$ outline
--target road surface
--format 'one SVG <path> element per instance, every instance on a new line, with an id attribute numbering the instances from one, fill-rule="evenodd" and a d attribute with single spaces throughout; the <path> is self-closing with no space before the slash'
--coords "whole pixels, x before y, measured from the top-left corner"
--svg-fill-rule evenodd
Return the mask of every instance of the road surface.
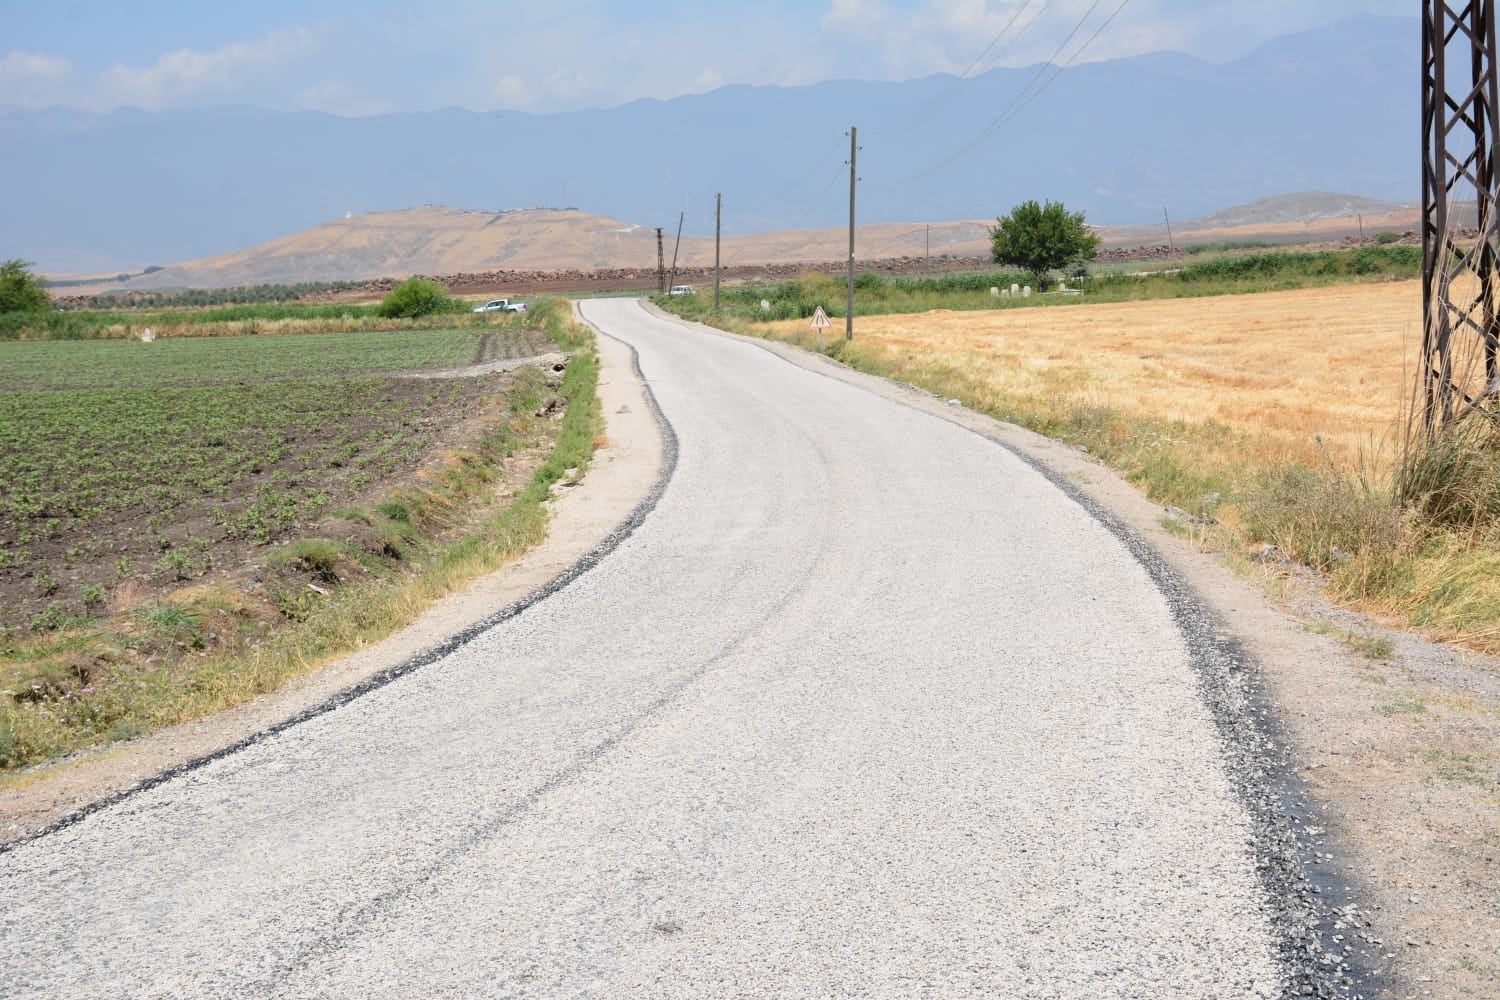
<path id="1" fill-rule="evenodd" d="M 1237 998 L 1279 995 L 1284 983 L 1272 904 L 1255 871 L 1254 830 L 1201 693 L 1184 627 L 1142 563 L 1090 513 L 1008 450 L 945 421 L 790 364 L 753 344 L 689 331 L 625 300 L 591 300 L 582 311 L 603 330 L 632 344 L 677 443 L 676 463 L 643 523 L 589 573 L 441 658 L 351 702 L 0 855 L 0 993 L 7 997 L 162 996 L 928 996 Z"/>

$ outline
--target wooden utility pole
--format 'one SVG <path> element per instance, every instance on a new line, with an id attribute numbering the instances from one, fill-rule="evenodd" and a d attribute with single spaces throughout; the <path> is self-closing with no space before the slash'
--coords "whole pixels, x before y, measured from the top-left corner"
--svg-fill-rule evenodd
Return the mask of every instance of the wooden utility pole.
<path id="1" fill-rule="evenodd" d="M 857 127 L 850 126 L 851 152 L 849 161 L 850 169 L 849 224 L 849 245 L 847 291 L 846 330 L 846 340 L 852 340 L 854 325 L 855 232 L 855 208 L 857 177 L 856 159 L 858 150 L 857 141 Z"/>
<path id="2" fill-rule="evenodd" d="M 1163 206 L 1163 213 L 1166 225 L 1168 240 L 1169 252 L 1175 252 L 1167 207 Z"/>
<path id="3" fill-rule="evenodd" d="M 926 272 L 931 273 L 930 236 L 930 224 L 926 224 L 925 260 L 924 264 Z"/>
<path id="4" fill-rule="evenodd" d="M 675 287 L 676 283 L 678 255 L 685 211 L 680 213 L 672 261 L 670 285 Z"/>
<path id="5" fill-rule="evenodd" d="M 721 237 L 722 205 L 722 193 L 716 193 L 715 251 L 714 282 L 714 308 L 716 312 L 720 307 L 721 253 L 720 255 Z"/>
<path id="6" fill-rule="evenodd" d="M 663 227 L 656 227 L 657 261 L 658 294 L 666 292 L 663 244 Z"/>

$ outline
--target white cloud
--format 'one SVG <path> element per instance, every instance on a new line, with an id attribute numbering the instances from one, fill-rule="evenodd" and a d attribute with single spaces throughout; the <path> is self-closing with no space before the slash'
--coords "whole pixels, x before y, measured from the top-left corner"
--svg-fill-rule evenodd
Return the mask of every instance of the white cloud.
<path id="1" fill-rule="evenodd" d="M 508 73 L 502 76 L 494 88 L 494 96 L 500 107 L 521 110 L 534 104 L 535 98 L 522 78 L 516 74 Z"/>
<path id="2" fill-rule="evenodd" d="M 395 110 L 391 105 L 372 97 L 360 89 L 340 80 L 326 80 L 304 89 L 295 96 L 292 105 L 294 110 L 305 111 L 314 110 L 347 117 L 374 115 Z"/>
<path id="3" fill-rule="evenodd" d="M 543 81 L 542 92 L 549 100 L 566 104 L 589 100 L 594 95 L 606 89 L 602 81 L 596 79 L 590 73 L 580 70 L 554 72 Z"/>
<path id="4" fill-rule="evenodd" d="M 397 5 L 380 18 L 333 16 L 304 28 L 268 33 L 266 20 L 244 29 L 249 39 L 224 46 L 132 55 L 135 65 L 91 66 L 59 43 L 46 43 L 69 58 L 17 50 L 0 60 L 0 103 L 35 108 L 59 103 L 104 112 L 128 103 L 151 109 L 240 101 L 270 107 L 324 110 L 347 116 L 452 105 L 548 112 L 616 105 L 643 97 L 668 98 L 734 84 L 795 86 L 830 79 L 902 80 L 937 73 L 983 72 L 996 66 L 1026 66 L 1054 57 L 1061 42 L 1086 14 L 1088 22 L 1056 58 L 1066 62 L 1119 5 L 1116 0 L 991 0 L 808 0 L 768 5 L 754 17 L 736 16 L 733 5 L 704 5 L 674 0 L 672 17 L 651 17 L 605 0 L 552 0 L 546 5 L 437 0 L 420 8 Z M 1174 48 L 1217 61 L 1239 57 L 1270 36 L 1312 27 L 1358 11 L 1403 12 L 1411 0 L 1133 0 L 1078 58 L 1079 63 Z M 987 44 L 1003 34 L 997 46 L 981 58 Z"/>
<path id="5" fill-rule="evenodd" d="M 932 24 L 953 32 L 973 32 L 976 36 L 993 37 L 1019 12 L 1024 14 L 1018 23 L 1025 23 L 1025 14 L 1022 2 L 991 3 L 986 0 L 929 0 L 926 9 L 920 12 L 915 19 L 918 23 Z"/>
<path id="6" fill-rule="evenodd" d="M 73 67 L 67 59 L 50 55 L 13 50 L 0 61 L 0 103 L 29 108 L 38 108 L 66 102 L 70 98 L 74 82 Z"/>
<path id="7" fill-rule="evenodd" d="M 830 9 L 820 18 L 820 25 L 825 31 L 858 34 L 877 30 L 888 17 L 888 7 L 880 0 L 831 0 Z"/>
<path id="8" fill-rule="evenodd" d="M 54 82 L 67 78 L 72 74 L 71 63 L 66 59 L 39 53 L 31 53 L 13 50 L 0 63 L 0 79 L 8 80 L 36 80 Z"/>
<path id="9" fill-rule="evenodd" d="M 232 96 L 246 90 L 249 85 L 277 72 L 294 60 L 316 48 L 312 33 L 305 28 L 274 33 L 253 41 L 235 43 L 209 53 L 184 49 L 164 55 L 151 67 L 138 68 L 116 65 L 100 76 L 101 99 L 109 106 L 132 105 L 151 110 Z"/>

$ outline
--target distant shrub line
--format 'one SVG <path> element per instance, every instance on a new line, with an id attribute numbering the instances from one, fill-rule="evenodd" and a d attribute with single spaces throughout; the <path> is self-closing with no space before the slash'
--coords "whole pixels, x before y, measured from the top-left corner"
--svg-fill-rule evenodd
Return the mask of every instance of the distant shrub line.
<path id="1" fill-rule="evenodd" d="M 1273 247 L 1277 244 L 1259 240 L 1230 240 L 1228 241 L 1217 241 L 1190 245 L 1182 248 L 1188 255 L 1201 255 L 1209 253 L 1219 253 L 1238 250 L 1265 249 Z"/>
<path id="2" fill-rule="evenodd" d="M 194 308 L 230 305 L 293 302 L 309 295 L 350 290 L 364 287 L 365 281 L 333 281 L 286 284 L 271 284 L 220 289 L 194 289 L 145 292 L 126 290 L 101 292 L 80 302 L 59 303 L 59 308 L 70 309 L 96 308 L 103 305 L 115 308 L 135 309 L 181 307 Z M 94 283 L 81 281 L 48 281 L 49 287 L 62 288 Z"/>
<path id="3" fill-rule="evenodd" d="M 1084 278 L 1082 296 L 1034 295 L 1027 299 L 994 297 L 990 291 L 1029 285 L 1035 280 L 1028 272 L 1004 269 L 924 275 L 889 276 L 871 271 L 855 276 L 856 313 L 907 313 L 939 308 L 972 309 L 1195 296 L 1293 288 L 1340 281 L 1419 277 L 1423 251 L 1415 246 L 1372 246 L 1346 250 L 1242 253 L 1191 261 L 1181 268 L 1139 273 L 1110 269 Z M 797 280 L 728 286 L 722 289 L 720 314 L 760 322 L 810 318 L 820 305 L 831 317 L 845 314 L 845 283 L 826 274 L 809 272 Z M 712 296 L 700 296 L 659 297 L 660 304 L 691 319 L 713 314 Z M 1065 282 L 1078 290 L 1081 281 L 1074 276 Z"/>
<path id="4" fill-rule="evenodd" d="M 1415 277 L 1421 272 L 1422 248 L 1413 246 L 1383 245 L 1336 251 L 1284 251 L 1224 256 L 1189 264 L 1178 274 L 1179 280 L 1191 282 L 1291 276 L 1296 277 L 1361 277 L 1375 275 L 1389 275 L 1401 277 Z"/>
<path id="5" fill-rule="evenodd" d="M 196 327 L 227 323 L 272 322 L 283 320 L 321 320 L 333 322 L 351 318 L 376 316 L 375 307 L 344 304 L 290 304 L 281 304 L 228 306 L 194 311 L 149 312 L 84 311 L 15 313 L 0 315 L 0 340 L 36 339 L 59 340 L 99 339 L 118 335 L 118 328 Z"/>

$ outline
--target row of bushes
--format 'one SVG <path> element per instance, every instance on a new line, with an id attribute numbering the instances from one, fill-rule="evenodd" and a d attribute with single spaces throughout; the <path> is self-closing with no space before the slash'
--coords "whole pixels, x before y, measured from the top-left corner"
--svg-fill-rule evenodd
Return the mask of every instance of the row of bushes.
<path id="1" fill-rule="evenodd" d="M 1417 278 L 1421 271 L 1422 249 L 1414 246 L 1371 246 L 1347 250 L 1313 251 L 1277 251 L 1229 255 L 1191 261 L 1181 268 L 1147 275 L 1112 270 L 1088 276 L 1085 286 L 1089 302 L 1212 294 L 1382 277 Z M 857 312 L 913 312 L 936 308 L 973 309 L 994 308 L 998 303 L 989 290 L 1029 285 L 1035 280 L 1029 273 L 1013 270 L 990 270 L 929 275 L 888 276 L 875 272 L 860 273 L 855 280 Z M 820 305 L 832 316 L 843 316 L 846 293 L 843 281 L 824 273 L 809 273 L 798 280 L 733 286 L 721 290 L 721 313 L 754 321 L 773 321 L 809 318 Z M 713 309 L 711 297 L 701 296 L 662 299 L 672 310 L 690 318 L 706 317 Z M 1029 304 L 1075 300 L 1050 297 L 1024 300 Z"/>
<path id="2" fill-rule="evenodd" d="M 1383 245 L 1346 250 L 1320 251 L 1281 251 L 1264 253 L 1229 255 L 1190 263 L 1178 273 L 1178 279 L 1187 282 L 1199 282 L 1290 277 L 1351 277 L 1381 275 L 1416 278 L 1420 274 L 1423 253 L 1421 247 Z"/>
<path id="3" fill-rule="evenodd" d="M 1264 249 L 1273 248 L 1275 244 L 1260 240 L 1225 240 L 1191 245 L 1181 248 L 1189 255 L 1200 255 L 1241 250 Z"/>
<path id="4" fill-rule="evenodd" d="M 764 321 L 771 321 L 811 317 L 820 304 L 832 315 L 842 315 L 846 292 L 844 282 L 827 274 L 810 272 L 797 281 L 732 286 L 721 289 L 721 304 L 725 311 Z M 1029 283 L 1032 279 L 1027 273 L 1011 270 L 907 276 L 886 276 L 876 272 L 863 272 L 856 275 L 854 284 L 859 308 L 893 304 L 897 300 L 917 300 L 934 303 L 949 296 L 987 294 L 990 288 Z M 701 295 L 687 301 L 673 300 L 672 306 L 687 315 L 695 315 L 712 308 L 711 299 Z"/>
<path id="5" fill-rule="evenodd" d="M 469 307 L 465 301 L 451 297 L 442 283 L 414 277 L 396 288 L 378 305 L 282 303 L 240 304 L 205 309 L 150 312 L 86 311 L 31 311 L 0 314 L 0 340 L 68 340 L 99 339 L 114 335 L 120 328 L 209 327 L 231 323 L 272 323 L 284 320 L 335 322 L 363 318 L 414 318 L 430 315 L 466 313 Z"/>
<path id="6" fill-rule="evenodd" d="M 361 288 L 366 283 L 353 281 L 286 283 L 219 289 L 193 289 L 144 292 L 124 290 L 99 293 L 87 299 L 60 303 L 58 308 L 69 309 L 98 308 L 142 309 L 161 308 L 200 308 L 230 305 L 294 302 L 310 295 Z M 66 287 L 69 282 L 48 282 L 50 287 Z"/>
<path id="7" fill-rule="evenodd" d="M 340 304 L 289 304 L 241 305 L 192 311 L 126 312 L 109 311 L 23 312 L 0 314 L 0 340 L 72 340 L 105 338 L 111 335 L 111 328 L 206 326 L 225 323 L 254 321 L 269 322 L 288 319 L 335 321 L 345 318 L 376 315 L 375 307 Z"/>

